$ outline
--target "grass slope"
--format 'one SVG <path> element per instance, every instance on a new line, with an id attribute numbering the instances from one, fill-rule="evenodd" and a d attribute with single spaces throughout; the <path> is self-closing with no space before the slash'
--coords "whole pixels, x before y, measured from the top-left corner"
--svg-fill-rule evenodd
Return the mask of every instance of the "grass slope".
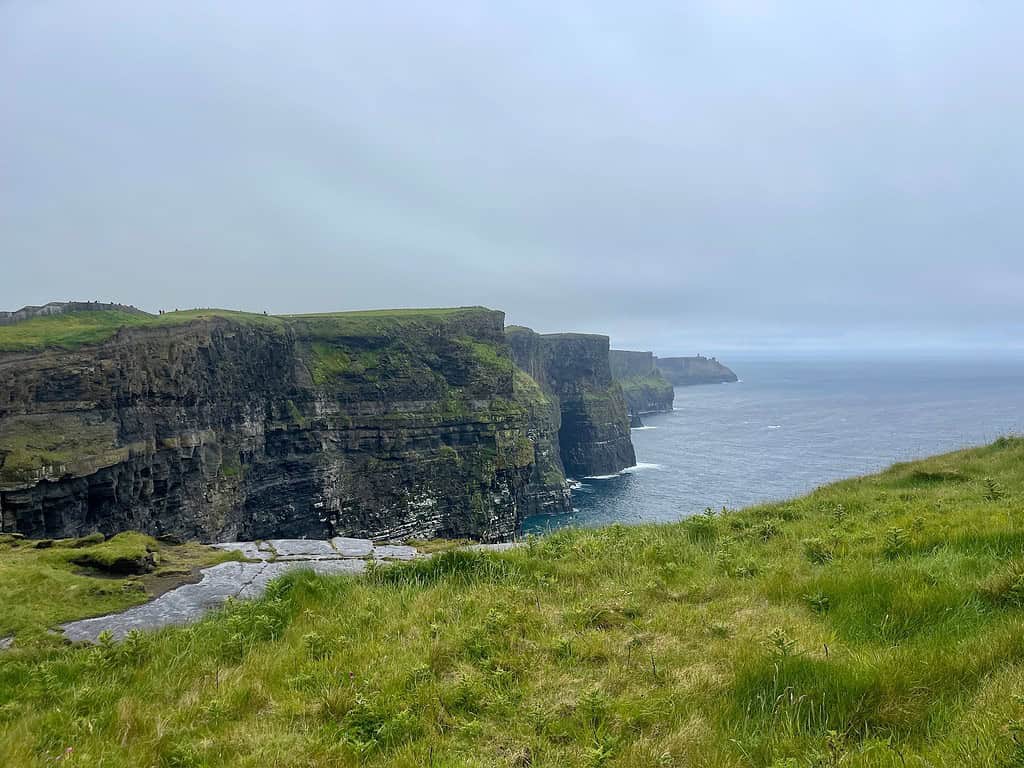
<path id="1" fill-rule="evenodd" d="M 120 610 L 145 602 L 153 593 L 165 590 L 189 577 L 195 569 L 238 557 L 237 553 L 228 553 L 198 544 L 170 545 L 130 531 L 105 541 L 99 533 L 84 538 L 50 541 L 21 540 L 9 535 L 0 535 L 0 632 L 0 637 L 14 636 L 19 647 L 34 648 L 53 645 L 58 641 L 47 631 L 59 623 Z M 121 564 L 139 560 L 151 553 L 157 566 L 153 572 L 144 576 L 124 575 Z M 0 681 L 0 699 L 6 695 L 6 690 Z"/>
<path id="2" fill-rule="evenodd" d="M 0 654 L 0 765 L 50 765 L 57 756 L 88 766 L 662 766 L 1024 766 L 1024 439 L 1002 439 L 991 446 L 893 467 L 880 475 L 837 483 L 800 499 L 666 525 L 564 531 L 502 555 L 447 551 L 427 561 L 373 571 L 361 579 L 296 573 L 276 583 L 262 601 L 233 605 L 192 627 L 130 637 L 124 644 L 85 648 L 32 647 Z"/>

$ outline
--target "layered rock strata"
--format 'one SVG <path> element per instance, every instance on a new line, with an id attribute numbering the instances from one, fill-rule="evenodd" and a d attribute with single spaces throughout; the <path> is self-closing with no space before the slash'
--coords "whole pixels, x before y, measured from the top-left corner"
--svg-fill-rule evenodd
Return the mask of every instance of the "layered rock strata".
<path id="1" fill-rule="evenodd" d="M 558 450 L 565 473 L 573 477 L 581 477 L 612 474 L 637 463 L 630 438 L 627 406 L 621 388 L 612 378 L 609 357 L 609 341 L 607 336 L 587 334 L 538 334 L 527 328 L 511 326 L 506 330 L 514 363 L 537 383 L 543 393 L 557 402 L 561 421 L 558 431 Z"/>
<path id="2" fill-rule="evenodd" d="M 211 541 L 289 537 L 327 538 L 343 535 L 380 539 L 467 537 L 494 542 L 512 537 L 525 513 L 568 505 L 555 440 L 565 421 L 544 392 L 511 364 L 501 313 L 481 308 L 277 317 L 217 311 L 198 311 L 134 318 L 133 324 L 110 329 L 108 337 L 79 344 L 72 323 L 84 311 L 76 308 L 54 317 L 31 318 L 2 329 L 18 336 L 0 337 L 0 530 L 38 537 L 65 537 L 130 530 Z"/>

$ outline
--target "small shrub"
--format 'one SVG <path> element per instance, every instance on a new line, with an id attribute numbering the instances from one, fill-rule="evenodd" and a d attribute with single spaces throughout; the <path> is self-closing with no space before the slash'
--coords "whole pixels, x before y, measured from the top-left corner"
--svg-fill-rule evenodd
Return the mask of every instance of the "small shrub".
<path id="1" fill-rule="evenodd" d="M 831 606 L 829 597 L 823 593 L 819 592 L 812 595 L 805 595 L 804 598 L 812 610 L 817 613 L 824 613 L 828 611 Z"/>
<path id="2" fill-rule="evenodd" d="M 684 526 L 687 535 L 690 541 L 694 543 L 707 543 L 715 540 L 718 534 L 717 523 L 713 515 L 706 515 L 692 517 L 685 521 Z"/>
<path id="3" fill-rule="evenodd" d="M 770 518 L 761 522 L 756 531 L 756 535 L 761 541 L 766 542 L 777 536 L 780 532 L 780 527 L 775 519 Z"/>
<path id="4" fill-rule="evenodd" d="M 847 512 L 845 506 L 842 504 L 836 504 L 832 511 L 832 517 L 834 522 L 838 525 L 843 523 L 847 516 Z"/>
<path id="5" fill-rule="evenodd" d="M 1005 493 L 999 483 L 993 478 L 987 476 L 984 480 L 984 499 L 991 502 L 999 501 L 1005 497 Z"/>
<path id="6" fill-rule="evenodd" d="M 890 527 L 885 536 L 883 551 L 886 557 L 890 559 L 895 559 L 901 557 L 905 552 L 909 545 L 909 537 L 904 529 L 899 527 Z"/>
<path id="7" fill-rule="evenodd" d="M 331 642 L 316 632 L 312 632 L 305 634 L 302 638 L 303 646 L 305 650 L 307 658 L 311 660 L 319 660 L 327 657 L 331 654 L 332 646 Z"/>
<path id="8" fill-rule="evenodd" d="M 795 654 L 796 647 L 796 641 L 789 637 L 785 631 L 777 627 L 766 637 L 764 643 L 771 654 L 777 658 L 787 658 Z"/>
<path id="9" fill-rule="evenodd" d="M 802 541 L 805 556 L 809 561 L 815 564 L 826 564 L 832 561 L 834 557 L 834 552 L 832 546 L 820 538 L 809 538 Z"/>

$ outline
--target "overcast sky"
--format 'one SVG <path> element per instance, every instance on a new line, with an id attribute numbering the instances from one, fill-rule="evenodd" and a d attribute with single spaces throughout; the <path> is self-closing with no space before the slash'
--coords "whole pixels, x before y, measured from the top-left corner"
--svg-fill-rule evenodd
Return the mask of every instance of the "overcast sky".
<path id="1" fill-rule="evenodd" d="M 535 329 L 609 332 L 615 344 L 669 353 L 718 352 L 748 348 L 1022 346 L 1024 307 L 1024 4 L 997 0 L 862 2 L 699 0 L 664 2 L 372 2 L 0 0 L 0 309 L 69 298 L 124 301 L 150 309 L 214 305 L 280 313 L 374 307 L 486 304 Z"/>

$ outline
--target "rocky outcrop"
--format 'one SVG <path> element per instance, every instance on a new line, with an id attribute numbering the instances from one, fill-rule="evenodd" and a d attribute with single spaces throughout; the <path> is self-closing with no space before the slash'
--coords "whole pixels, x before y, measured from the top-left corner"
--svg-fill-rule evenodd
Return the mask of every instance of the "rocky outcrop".
<path id="1" fill-rule="evenodd" d="M 630 438 L 626 403 L 620 386 L 612 379 L 609 360 L 609 342 L 606 336 L 583 334 L 538 334 L 527 328 L 512 326 L 506 330 L 514 363 L 540 385 L 540 390 L 557 402 L 561 420 L 558 432 L 558 448 L 565 474 L 576 477 L 612 474 L 636 463 L 634 450 Z"/>
<path id="2" fill-rule="evenodd" d="M 610 350 L 610 364 L 612 376 L 622 386 L 632 426 L 641 426 L 640 417 L 644 413 L 667 412 L 673 410 L 674 390 L 672 384 L 663 377 L 655 365 L 653 353 L 636 351 Z"/>
<path id="3" fill-rule="evenodd" d="M 565 425 L 544 392 L 514 370 L 503 330 L 503 313 L 480 308 L 356 313 L 281 318 L 222 312 L 170 313 L 111 331 L 110 338 L 60 349 L 42 339 L 37 349 L 0 352 L 0 530 L 38 537 L 64 537 L 132 530 L 212 541 L 282 537 L 469 537 L 489 542 L 513 536 L 523 515 L 547 504 L 566 503 L 554 437 Z M 53 318 L 25 321 L 46 324 L 45 333 L 53 333 Z M 29 325 L 14 326 L 23 345 Z"/>
<path id="4" fill-rule="evenodd" d="M 656 366 L 663 376 L 675 386 L 684 386 L 700 384 L 736 382 L 738 379 L 735 373 L 716 359 L 698 355 L 693 357 L 654 358 Z"/>

